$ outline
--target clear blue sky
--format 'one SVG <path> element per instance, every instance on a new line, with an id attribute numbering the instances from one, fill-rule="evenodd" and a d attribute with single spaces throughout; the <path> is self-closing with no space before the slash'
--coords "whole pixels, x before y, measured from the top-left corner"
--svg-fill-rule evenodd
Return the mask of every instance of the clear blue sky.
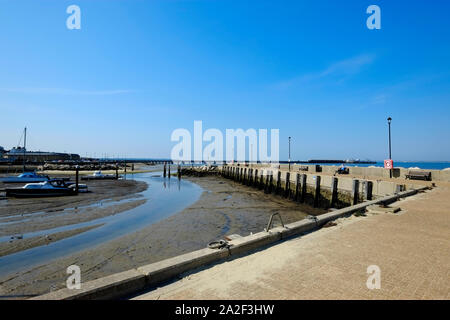
<path id="1" fill-rule="evenodd" d="M 132 157 L 169 157 L 174 143 L 169 140 L 175 128 L 193 129 L 193 120 L 203 120 L 203 128 L 256 128 L 280 128 L 280 158 L 287 159 L 287 136 L 293 136 L 292 159 L 329 158 L 355 158 L 379 160 L 387 158 L 387 116 L 393 117 L 393 159 L 398 160 L 450 160 L 450 1 L 349 0 L 343 1 L 221 1 L 55 0 L 0 0 L 0 145 L 9 149 L 17 144 L 24 126 L 29 128 L 28 149 L 74 152 L 97 157 L 105 154 Z M 381 30 L 368 30 L 366 8 L 373 3 L 381 7 Z M 81 7 L 81 30 L 68 30 L 66 9 L 71 3 Z"/>

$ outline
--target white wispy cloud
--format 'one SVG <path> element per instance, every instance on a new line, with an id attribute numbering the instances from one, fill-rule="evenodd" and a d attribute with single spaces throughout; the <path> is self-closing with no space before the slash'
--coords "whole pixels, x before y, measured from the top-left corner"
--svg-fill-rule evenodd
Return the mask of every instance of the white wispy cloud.
<path id="1" fill-rule="evenodd" d="M 60 88 L 0 88 L 0 91 L 5 92 L 17 93 L 32 94 L 45 94 L 68 95 L 96 95 L 100 96 L 105 95 L 114 95 L 132 93 L 136 91 L 132 90 L 125 89 L 109 90 L 80 90 Z"/>
<path id="2" fill-rule="evenodd" d="M 338 81 L 342 81 L 350 76 L 357 74 L 366 66 L 371 64 L 375 59 L 375 55 L 371 54 L 365 54 L 357 56 L 351 58 L 335 62 L 324 69 L 318 71 L 297 76 L 288 80 L 277 83 L 275 87 L 280 88 L 286 88 L 295 85 L 307 84 L 321 80 L 325 80 L 331 78 Z"/>

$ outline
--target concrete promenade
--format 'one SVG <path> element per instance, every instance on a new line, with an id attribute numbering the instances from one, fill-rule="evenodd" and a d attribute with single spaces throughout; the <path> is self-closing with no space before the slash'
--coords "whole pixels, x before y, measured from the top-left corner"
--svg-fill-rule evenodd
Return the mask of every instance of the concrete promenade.
<path id="1" fill-rule="evenodd" d="M 337 220 L 337 225 L 286 241 L 263 250 L 210 267 L 203 270 L 184 275 L 182 279 L 139 296 L 134 299 L 450 299 L 450 185 L 446 183 L 439 183 L 437 188 L 399 201 L 391 205 L 400 207 L 401 211 L 395 214 L 389 213 L 369 214 L 365 217 L 353 217 Z M 378 265 L 381 271 L 381 289 L 368 290 L 366 283 L 368 278 L 367 269 L 369 265 Z"/>

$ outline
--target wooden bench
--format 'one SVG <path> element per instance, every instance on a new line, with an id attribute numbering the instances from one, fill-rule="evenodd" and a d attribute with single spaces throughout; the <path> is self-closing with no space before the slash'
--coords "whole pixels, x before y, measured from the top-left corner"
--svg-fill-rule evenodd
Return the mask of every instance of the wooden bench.
<path id="1" fill-rule="evenodd" d="M 338 174 L 349 174 L 349 168 L 340 168 L 335 172 Z"/>
<path id="2" fill-rule="evenodd" d="M 299 171 L 308 171 L 308 166 L 300 166 L 299 169 Z"/>
<path id="3" fill-rule="evenodd" d="M 409 171 L 407 175 L 406 173 L 406 179 L 415 180 L 420 180 L 431 181 L 431 172 L 419 171 Z"/>

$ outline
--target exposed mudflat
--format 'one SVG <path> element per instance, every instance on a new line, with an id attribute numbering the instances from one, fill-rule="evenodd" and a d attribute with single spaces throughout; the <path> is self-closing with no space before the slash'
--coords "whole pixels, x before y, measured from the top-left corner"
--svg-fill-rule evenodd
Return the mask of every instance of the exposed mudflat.
<path id="1" fill-rule="evenodd" d="M 135 207 L 145 202 L 145 199 L 137 199 L 115 205 L 110 205 L 117 201 L 139 197 L 138 193 L 147 189 L 147 183 L 133 180 L 106 180 L 104 181 L 95 181 L 89 182 L 89 193 L 81 193 L 76 196 L 33 198 L 12 198 L 0 201 L 0 237 L 3 236 L 21 234 L 54 228 L 89 221 L 121 212 Z"/>
<path id="2" fill-rule="evenodd" d="M 20 239 L 12 238 L 9 242 L 0 242 L 0 257 L 31 248 L 44 245 L 47 245 L 55 241 L 70 237 L 75 235 L 92 229 L 101 226 L 100 225 L 89 226 L 81 228 L 71 229 L 73 230 L 64 231 L 37 236 L 25 239 Z"/>
<path id="3" fill-rule="evenodd" d="M 64 287 L 67 276 L 66 268 L 73 264 L 80 265 L 82 281 L 87 281 L 142 265 L 154 262 L 205 247 L 210 241 L 222 238 L 226 235 L 237 233 L 244 236 L 256 232 L 262 231 L 266 225 L 271 214 L 279 211 L 285 224 L 302 219 L 308 214 L 322 214 L 324 210 L 316 209 L 289 201 L 277 196 L 265 194 L 261 191 L 241 185 L 232 181 L 218 177 L 189 177 L 188 179 L 199 185 L 205 190 L 199 200 L 187 208 L 165 219 L 145 227 L 137 231 L 65 257 L 56 259 L 44 264 L 0 278 L 0 296 L 6 298 L 16 296 L 25 296 L 41 294 Z M 94 212 L 100 209 L 95 207 Z"/>

